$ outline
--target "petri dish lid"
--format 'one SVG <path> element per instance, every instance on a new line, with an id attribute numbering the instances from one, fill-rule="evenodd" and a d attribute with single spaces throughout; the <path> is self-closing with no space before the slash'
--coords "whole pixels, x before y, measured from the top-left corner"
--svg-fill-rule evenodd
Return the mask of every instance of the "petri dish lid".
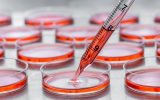
<path id="1" fill-rule="evenodd" d="M 62 62 L 69 61 L 67 60 L 73 59 L 74 55 L 74 52 L 73 47 L 72 49 L 69 45 L 67 46 L 68 45 L 58 44 L 45 44 L 39 43 L 35 43 L 33 44 L 21 46 L 18 50 L 18 58 L 24 61 L 31 63 L 39 64 L 40 63 L 42 64 L 48 62 L 54 62 L 52 63 Z"/>
<path id="2" fill-rule="evenodd" d="M 100 13 L 93 15 L 90 19 L 90 23 L 95 24 L 103 24 L 105 20 L 106 20 L 109 15 L 109 13 Z M 131 24 L 138 23 L 139 19 L 138 16 L 129 14 L 125 16 L 121 23 L 124 24 Z"/>
<path id="3" fill-rule="evenodd" d="M 58 29 L 56 33 L 56 37 L 57 41 L 68 43 L 77 42 L 77 44 L 79 43 L 83 43 L 84 45 L 84 41 L 87 39 L 88 40 L 93 40 L 94 37 L 97 33 L 100 27 L 101 26 L 96 26 L 92 25 L 94 26 L 78 26 L 74 27 L 76 26 L 62 28 Z"/>
<path id="4" fill-rule="evenodd" d="M 41 32 L 38 30 L 33 28 L 27 27 L 3 27 L 5 28 L 0 28 L 0 39 L 5 39 L 6 44 L 10 44 L 14 45 L 17 40 L 22 39 L 24 40 L 22 41 L 25 41 L 29 43 L 37 41 L 41 39 Z"/>

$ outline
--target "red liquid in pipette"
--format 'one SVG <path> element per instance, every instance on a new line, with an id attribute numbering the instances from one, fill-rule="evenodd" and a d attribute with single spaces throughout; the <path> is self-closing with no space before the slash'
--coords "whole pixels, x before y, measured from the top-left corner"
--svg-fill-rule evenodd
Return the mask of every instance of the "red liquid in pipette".
<path id="1" fill-rule="evenodd" d="M 73 79 L 74 80 L 76 80 L 78 77 L 83 71 L 87 66 L 91 62 L 93 61 L 100 51 L 105 44 L 106 42 L 109 38 L 113 32 L 114 31 L 112 31 L 105 29 L 102 25 L 102 27 L 98 33 L 89 47 L 85 53 L 82 57 L 82 59 L 81 59 L 79 67 Z"/>
<path id="2" fill-rule="evenodd" d="M 75 81 L 76 81 L 79 76 L 88 65 L 92 63 L 103 47 L 108 40 L 111 35 L 114 31 L 125 15 L 133 3 L 135 1 L 133 0 L 126 2 L 125 0 L 121 0 L 112 12 L 99 31 L 92 42 L 89 46 L 86 51 L 82 57 L 80 62 L 79 67 L 76 72 L 75 75 L 72 80 Z M 125 4 L 126 3 L 128 4 Z"/>

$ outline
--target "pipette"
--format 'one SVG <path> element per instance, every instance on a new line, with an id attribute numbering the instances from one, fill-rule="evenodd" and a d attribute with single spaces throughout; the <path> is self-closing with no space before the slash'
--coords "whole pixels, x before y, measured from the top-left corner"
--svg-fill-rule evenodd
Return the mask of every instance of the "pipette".
<path id="1" fill-rule="evenodd" d="M 75 75 L 72 80 L 75 81 L 76 81 L 80 74 L 83 72 L 86 67 L 92 63 L 101 50 L 111 35 L 115 30 L 118 25 L 121 21 L 131 6 L 135 0 L 120 0 L 118 4 L 113 10 L 106 21 L 104 23 L 95 37 L 92 42 L 88 47 L 86 51 L 81 58 L 80 62 L 79 67 L 76 72 Z"/>

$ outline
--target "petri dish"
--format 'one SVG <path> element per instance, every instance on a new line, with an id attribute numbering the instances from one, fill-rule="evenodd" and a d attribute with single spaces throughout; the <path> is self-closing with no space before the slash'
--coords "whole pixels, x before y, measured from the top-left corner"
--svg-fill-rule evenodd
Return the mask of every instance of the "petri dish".
<path id="1" fill-rule="evenodd" d="M 133 43 L 125 42 L 120 42 L 118 43 L 114 43 L 105 45 L 103 49 L 101 50 L 100 54 L 96 57 L 96 61 L 94 62 L 98 63 L 102 63 L 102 64 L 107 62 L 111 64 L 112 68 L 122 68 L 122 65 L 127 62 L 130 61 L 138 59 L 144 56 L 144 48 L 142 44 Z M 139 62 L 139 63 L 142 61 L 140 61 L 132 63 L 134 65 L 135 63 L 135 65 Z"/>
<path id="2" fill-rule="evenodd" d="M 58 10 L 56 11 L 55 9 L 51 8 L 40 8 L 38 9 L 32 10 L 27 12 L 25 19 L 25 24 L 28 26 L 37 27 L 43 29 L 50 29 L 59 27 L 64 26 L 70 25 L 73 24 L 73 19 L 70 15 L 66 14 L 66 12 L 60 10 L 59 12 Z"/>
<path id="3" fill-rule="evenodd" d="M 90 26 L 76 26 L 61 28 L 57 29 L 56 34 L 56 41 L 60 42 L 65 43 L 73 44 L 79 46 L 77 45 L 81 46 L 79 45 L 85 45 L 86 42 L 91 42 L 94 38 L 94 37 L 97 33 L 100 27 L 99 26 L 95 26 L 94 25 Z"/>
<path id="4" fill-rule="evenodd" d="M 20 59 L 21 60 L 29 63 L 29 67 L 32 68 L 39 68 L 41 64 L 48 63 L 46 62 L 51 62 L 56 64 L 57 63 L 61 63 L 66 62 L 73 59 L 74 57 L 74 51 L 72 47 L 69 46 L 71 45 L 62 44 L 58 43 L 52 44 L 36 43 L 33 44 L 23 45 L 22 45 L 17 48 L 17 55 L 18 59 Z"/>
<path id="5" fill-rule="evenodd" d="M 130 62 L 128 62 L 124 64 L 125 74 L 125 84 L 127 88 L 133 91 L 138 93 L 155 94 L 159 94 L 160 92 L 160 81 L 159 77 L 160 73 L 159 63 L 157 63 L 157 59 L 159 59 L 159 57 L 146 57 L 142 58 L 139 58 L 144 60 L 144 63 L 141 65 L 137 67 L 133 68 L 129 68 L 128 66 Z"/>
<path id="6" fill-rule="evenodd" d="M 100 13 L 93 15 L 90 19 L 90 23 L 93 24 L 95 24 L 102 25 L 109 15 L 109 13 Z M 139 20 L 138 16 L 129 14 L 125 16 L 121 23 L 122 24 L 134 24 L 139 22 Z"/>
<path id="7" fill-rule="evenodd" d="M 16 59 L 8 58 L 0 58 L 0 67 L 1 65 L 0 72 L 0 94 L 4 94 L 17 91 L 25 87 L 27 83 L 27 76 L 26 72 L 28 67 L 27 63 L 24 62 Z"/>
<path id="8" fill-rule="evenodd" d="M 5 28 L 1 28 L 0 31 L 0 39 L 4 39 L 5 41 L 5 45 L 9 47 L 14 47 L 16 43 L 17 40 L 22 39 L 24 40 L 20 42 L 23 42 L 24 44 L 40 41 L 41 39 L 41 32 L 38 30 L 33 28 L 27 27 L 3 27 Z"/>
<path id="9" fill-rule="evenodd" d="M 6 26 L 11 24 L 12 23 L 11 16 L 8 15 L 4 13 L 0 13 L 0 26 Z"/>
<path id="10" fill-rule="evenodd" d="M 87 69 L 87 71 L 84 71 L 81 75 L 77 81 L 72 81 L 72 79 L 74 75 L 76 70 L 76 66 L 78 66 L 79 59 L 76 58 L 74 63 L 67 65 L 69 67 L 64 67 L 60 69 L 52 69 L 48 70 L 48 67 L 52 66 L 48 63 L 44 65 L 41 67 L 42 79 L 43 89 L 47 92 L 53 94 L 63 95 L 67 95 L 68 98 L 75 96 L 79 97 L 88 96 L 99 93 L 99 92 L 104 90 L 105 89 L 109 87 L 110 82 L 109 73 L 110 69 L 110 65 L 108 63 L 105 67 L 105 70 L 99 69 L 93 68 L 95 67 L 90 66 L 91 69 Z M 53 65 L 52 67 L 54 67 Z M 75 72 L 74 70 L 75 68 Z"/>
<path id="11" fill-rule="evenodd" d="M 131 25 L 121 28 L 120 33 L 120 39 L 122 40 L 136 42 L 144 42 L 146 46 L 154 46 L 154 42 L 156 38 L 156 37 L 160 35 L 160 26 L 156 25 L 140 25 L 136 24 L 138 25 Z"/>

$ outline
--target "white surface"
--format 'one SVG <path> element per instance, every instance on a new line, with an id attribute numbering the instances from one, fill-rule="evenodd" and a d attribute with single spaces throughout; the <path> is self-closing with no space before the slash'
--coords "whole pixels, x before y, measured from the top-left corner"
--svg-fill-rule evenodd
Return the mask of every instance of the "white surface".
<path id="1" fill-rule="evenodd" d="M 0 0 L 1 3 L 0 6 L 1 9 L 6 9 L 6 8 L 12 11 L 14 20 L 14 25 L 17 26 L 23 25 L 23 14 L 24 10 L 32 9 L 33 8 L 46 6 L 48 5 L 53 7 L 60 6 L 64 9 L 67 10 L 71 11 L 75 19 L 75 25 L 87 25 L 88 23 L 89 17 L 93 14 L 99 11 L 103 12 L 107 11 L 111 11 L 113 7 L 116 3 L 119 0 Z M 29 70 L 28 73 L 29 79 L 28 84 L 28 88 L 23 92 L 17 93 L 13 95 L 9 95 L 0 97 L 0 99 L 5 100 L 70 100 L 70 99 L 60 97 L 60 98 L 54 97 L 56 96 L 51 96 L 45 95 L 42 90 L 41 83 L 41 73 L 36 70 L 32 70 L 34 71 Z M 97 96 L 94 98 L 74 99 L 71 100 L 144 100 L 145 99 L 139 98 L 135 99 L 134 97 L 130 97 L 129 95 L 126 95 L 123 81 L 124 75 L 123 77 L 124 73 L 122 70 L 112 70 L 111 73 L 111 82 L 110 91 L 105 93 L 107 95 Z M 156 14 L 160 11 L 159 6 L 160 8 L 160 1 L 158 0 L 137 0 L 130 11 L 131 12 L 138 14 L 140 17 L 141 22 L 147 24 L 153 24 L 153 19 Z M 48 42 L 53 41 L 54 32 L 52 31 L 43 31 L 45 42 Z M 6 57 L 12 57 L 16 58 L 16 51 L 11 49 L 7 49 L 6 52 Z M 145 48 L 145 56 L 153 56 L 154 54 L 154 49 L 153 47 L 151 48 Z M 112 36 L 109 41 L 111 42 L 115 42 L 119 41 L 118 35 L 118 31 L 116 31 Z"/>

